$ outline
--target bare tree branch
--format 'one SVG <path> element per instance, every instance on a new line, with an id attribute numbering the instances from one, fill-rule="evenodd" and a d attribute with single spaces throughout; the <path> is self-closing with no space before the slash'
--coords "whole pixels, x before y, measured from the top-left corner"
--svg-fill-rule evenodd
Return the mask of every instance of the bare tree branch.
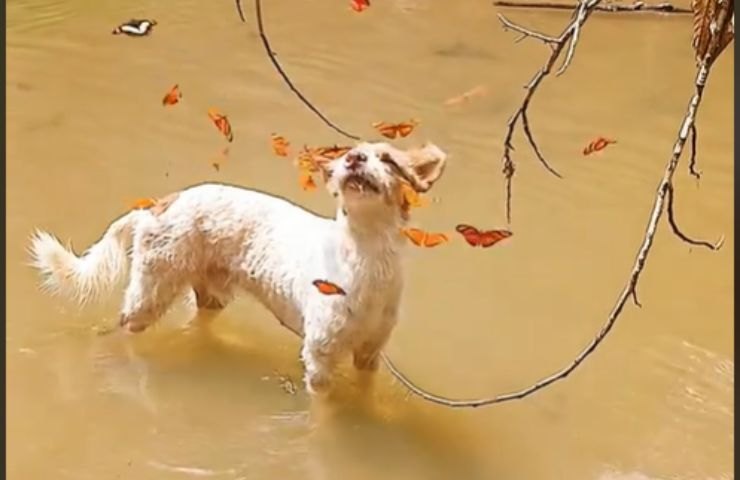
<path id="1" fill-rule="evenodd" d="M 605 5 L 598 5 L 594 9 L 601 12 L 648 12 L 661 13 L 688 14 L 693 13 L 691 9 L 677 7 L 672 4 L 666 2 L 652 5 L 646 4 L 642 1 L 636 1 L 632 4 L 628 5 L 617 4 Z M 493 2 L 493 5 L 502 7 L 523 8 L 548 9 L 569 10 L 573 10 L 579 6 L 575 4 L 544 1 L 516 1 L 500 0 Z"/>
<path id="2" fill-rule="evenodd" d="M 235 0 L 236 7 L 240 18 L 243 23 L 246 23 L 246 20 L 242 9 L 241 0 Z"/>
<path id="3" fill-rule="evenodd" d="M 572 60 L 579 37 L 580 33 L 580 29 L 587 16 L 586 9 L 591 2 L 585 0 L 581 0 L 575 16 L 575 20 L 573 24 L 569 47 L 564 61 L 560 68 L 556 73 L 556 76 L 563 74 L 572 61 Z M 596 6 L 595 3 L 592 8 Z"/>
<path id="4" fill-rule="evenodd" d="M 691 129 L 691 141 L 690 145 L 691 149 L 691 154 L 689 164 L 689 173 L 699 180 L 701 176 L 701 172 L 696 169 L 697 138 L 697 131 L 695 123 Z"/>
<path id="5" fill-rule="evenodd" d="M 669 221 L 676 231 L 675 224 L 672 220 L 672 197 L 673 189 L 672 180 L 688 137 L 695 120 L 696 114 L 701 101 L 709 68 L 709 61 L 700 65 L 695 86 L 695 92 L 690 101 L 669 161 L 657 189 L 653 206 L 645 231 L 641 245 L 638 251 L 630 274 L 613 308 L 601 329 L 592 340 L 575 358 L 569 365 L 527 387 L 520 390 L 487 398 L 464 400 L 453 399 L 431 393 L 419 387 L 399 371 L 393 363 L 384 353 L 382 359 L 394 377 L 410 391 L 422 398 L 433 403 L 454 408 L 472 408 L 524 398 L 570 375 L 599 345 L 615 325 L 627 302 L 631 298 L 639 307 L 636 290 L 640 276 L 645 266 L 663 211 L 668 210 Z M 704 242 L 693 241 L 689 243 L 705 245 L 713 249 L 720 248 Z"/>
<path id="6" fill-rule="evenodd" d="M 504 28 L 521 33 L 524 38 L 529 37 L 540 40 L 551 47 L 551 53 L 544 66 L 539 69 L 525 87 L 526 93 L 520 105 L 508 121 L 506 133 L 504 139 L 504 151 L 502 157 L 503 167 L 502 171 L 505 181 L 505 210 L 507 223 L 511 223 L 511 216 L 512 182 L 516 166 L 511 154 L 513 150 L 512 139 L 517 123 L 521 120 L 523 129 L 538 159 L 552 174 L 560 178 L 563 178 L 556 170 L 549 165 L 534 141 L 529 125 L 527 114 L 527 109 L 533 96 L 543 79 L 550 73 L 566 44 L 570 41 L 568 52 L 564 61 L 558 71 L 557 75 L 561 74 L 566 70 L 572 59 L 579 37 L 580 28 L 601 0 L 581 0 L 572 20 L 565 28 L 558 37 L 551 37 L 515 24 L 502 15 L 497 15 Z"/>
<path id="7" fill-rule="evenodd" d="M 526 388 L 488 398 L 457 400 L 431 393 L 416 385 L 397 369 L 389 357 L 384 352 L 380 355 L 393 376 L 406 387 L 409 392 L 431 402 L 449 407 L 472 408 L 524 398 L 568 376 L 590 355 L 594 352 L 615 325 L 630 297 L 636 306 L 641 306 L 637 296 L 637 286 L 652 246 L 663 211 L 667 211 L 668 221 L 676 235 L 687 243 L 704 246 L 713 250 L 720 249 L 723 239 L 714 245 L 704 241 L 690 239 L 680 231 L 675 221 L 673 210 L 673 178 L 687 140 L 691 134 L 692 157 L 690 161 L 690 172 L 694 170 L 696 139 L 695 120 L 711 65 L 722 50 L 734 37 L 734 2 L 730 0 L 729 5 L 725 4 L 719 7 L 719 28 L 710 29 L 709 42 L 703 37 L 694 42 L 696 51 L 701 53 L 695 89 L 677 137 L 672 154 L 657 189 L 652 210 L 630 274 L 611 311 L 598 333 L 580 352 L 570 364 Z M 511 188 L 515 165 L 510 155 L 514 148 L 511 142 L 514 129 L 519 120 L 531 146 L 541 163 L 552 173 L 559 176 L 547 163 L 539 150 L 529 127 L 527 109 L 534 93 L 545 76 L 549 74 L 565 46 L 569 42 L 568 51 L 557 75 L 565 71 L 572 60 L 582 26 L 602 0 L 581 0 L 571 22 L 557 38 L 531 31 L 516 25 L 499 15 L 504 27 L 521 33 L 523 38 L 531 37 L 542 41 L 553 49 L 544 66 L 537 71 L 525 88 L 527 91 L 520 106 L 508 121 L 504 140 L 503 173 L 506 179 L 506 199 L 507 219 L 510 223 Z M 256 13 L 261 38 L 272 63 L 294 93 L 315 113 L 331 127 L 350 138 L 359 138 L 344 132 L 329 121 L 296 89 L 277 61 L 264 31 L 262 21 L 260 0 L 255 0 Z M 236 0 L 237 7 L 243 22 L 240 0 Z"/>
<path id="8" fill-rule="evenodd" d="M 271 62 L 290 90 L 300 99 L 303 104 L 317 116 L 328 126 L 349 139 L 360 140 L 361 137 L 347 132 L 335 124 L 330 120 L 316 107 L 309 101 L 293 83 L 278 61 L 275 53 L 272 49 L 266 33 L 264 29 L 261 5 L 261 0 L 255 0 L 255 8 L 258 26 L 259 34 L 267 54 Z M 240 0 L 236 0 L 236 5 L 241 18 L 243 22 L 245 21 L 241 8 L 241 4 Z"/>
<path id="9" fill-rule="evenodd" d="M 546 169 L 559 178 L 562 178 L 562 175 L 552 168 L 542 155 L 532 135 L 527 115 L 526 110 L 522 112 L 521 117 L 523 130 L 531 146 L 537 157 Z"/>
<path id="10" fill-rule="evenodd" d="M 667 217 L 674 234 L 677 236 L 683 241 L 692 245 L 703 246 L 711 250 L 719 250 L 724 242 L 724 235 L 714 244 L 708 242 L 703 240 L 695 240 L 685 235 L 679 228 L 675 219 L 673 199 L 674 200 L 674 186 L 669 184 L 667 198 Z"/>
<path id="11" fill-rule="evenodd" d="M 523 35 L 517 41 L 517 42 L 526 37 L 531 37 L 542 41 L 548 44 L 555 44 L 559 41 L 557 38 L 545 35 L 541 33 L 530 30 L 515 24 L 502 15 L 498 13 L 498 17 L 502 24 L 505 30 L 512 30 L 520 33 Z"/>

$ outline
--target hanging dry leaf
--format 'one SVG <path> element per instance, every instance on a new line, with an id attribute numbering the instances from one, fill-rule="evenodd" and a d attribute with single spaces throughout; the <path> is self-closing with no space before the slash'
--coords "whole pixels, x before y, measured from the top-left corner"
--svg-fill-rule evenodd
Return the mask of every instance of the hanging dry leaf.
<path id="1" fill-rule="evenodd" d="M 706 59 L 710 65 L 734 38 L 734 0 L 693 0 L 691 5 L 694 15 L 692 45 L 696 54 L 696 60 L 699 65 Z"/>

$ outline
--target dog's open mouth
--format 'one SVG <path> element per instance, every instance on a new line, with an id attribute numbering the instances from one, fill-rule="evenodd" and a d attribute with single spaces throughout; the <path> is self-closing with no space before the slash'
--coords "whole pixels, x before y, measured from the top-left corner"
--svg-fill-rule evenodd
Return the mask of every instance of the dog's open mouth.
<path id="1" fill-rule="evenodd" d="M 380 187 L 371 179 L 365 175 L 359 174 L 350 174 L 342 181 L 342 189 L 360 193 L 371 193 L 380 194 Z"/>

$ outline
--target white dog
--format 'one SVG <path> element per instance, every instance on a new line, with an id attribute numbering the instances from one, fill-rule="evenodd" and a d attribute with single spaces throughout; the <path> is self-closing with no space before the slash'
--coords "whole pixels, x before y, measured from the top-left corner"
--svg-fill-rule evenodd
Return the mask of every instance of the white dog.
<path id="1" fill-rule="evenodd" d="M 223 309 L 238 290 L 250 292 L 286 326 L 303 337 L 302 351 L 307 389 L 314 394 L 329 387 L 334 364 L 346 353 L 352 353 L 356 369 L 370 371 L 377 369 L 380 353 L 396 323 L 402 288 L 400 252 L 405 240 L 400 230 L 408 218 L 408 205 L 404 200 L 400 183 L 408 182 L 418 191 L 427 191 L 443 172 L 447 156 L 434 145 L 402 151 L 386 143 L 361 143 L 339 158 L 321 166 L 329 192 L 339 201 L 335 220 L 321 217 L 276 196 L 224 184 L 201 184 L 167 196 L 148 209 L 133 210 L 113 222 L 99 241 L 78 257 L 47 232 L 36 231 L 30 243 L 33 264 L 45 277 L 44 286 L 54 292 L 68 295 L 84 303 L 108 291 L 126 271 L 128 246 L 132 245 L 130 275 L 119 322 L 131 332 L 141 332 L 164 314 L 178 294 L 191 287 L 199 309 Z M 312 284 L 316 280 L 325 280 L 341 287 L 345 295 L 324 295 Z"/>

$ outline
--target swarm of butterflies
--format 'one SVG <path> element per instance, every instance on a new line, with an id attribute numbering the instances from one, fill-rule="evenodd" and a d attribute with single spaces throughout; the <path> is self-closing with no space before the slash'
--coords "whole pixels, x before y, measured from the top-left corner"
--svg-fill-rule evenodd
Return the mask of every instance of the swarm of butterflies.
<path id="1" fill-rule="evenodd" d="M 320 147 L 311 147 L 304 145 L 297 155 L 295 163 L 299 171 L 299 184 L 303 190 L 309 191 L 318 188 L 313 176 L 322 172 L 322 164 L 340 157 L 349 151 L 353 147 L 336 145 Z M 489 248 L 512 236 L 512 232 L 504 229 L 481 230 L 468 224 L 459 224 L 454 229 L 470 247 Z M 449 242 L 450 235 L 443 232 L 430 232 L 417 228 L 405 228 L 400 231 L 414 246 L 432 248 Z M 403 138 L 411 134 L 419 124 L 417 120 L 412 119 L 398 123 L 378 122 L 372 123 L 372 127 L 385 137 L 390 139 Z M 147 19 L 143 20 L 133 19 L 116 27 L 111 33 L 137 37 L 149 35 L 158 22 Z M 207 115 L 217 129 L 230 144 L 234 139 L 232 128 L 227 116 L 211 106 L 207 111 Z M 427 204 L 423 196 L 404 180 L 402 184 L 403 203 L 410 207 L 421 207 Z M 274 154 L 280 157 L 290 157 L 290 142 L 283 136 L 276 133 L 271 133 L 271 144 Z M 459 105 L 473 98 L 487 94 L 487 89 L 481 85 L 445 101 L 446 106 Z M 316 279 L 311 283 L 323 295 L 346 295 L 346 290 L 326 279 Z M 585 156 L 604 150 L 609 144 L 615 144 L 616 140 L 599 136 L 587 144 L 581 153 Z M 182 93 L 178 84 L 174 84 L 162 98 L 162 105 L 166 107 L 178 104 L 182 98 Z M 157 200 L 153 198 L 139 198 L 131 204 L 131 209 L 148 209 L 155 205 Z M 351 0 L 351 9 L 360 13 L 370 6 L 370 0 Z M 225 147 L 211 165 L 218 171 L 223 160 L 228 156 L 229 148 Z"/>

